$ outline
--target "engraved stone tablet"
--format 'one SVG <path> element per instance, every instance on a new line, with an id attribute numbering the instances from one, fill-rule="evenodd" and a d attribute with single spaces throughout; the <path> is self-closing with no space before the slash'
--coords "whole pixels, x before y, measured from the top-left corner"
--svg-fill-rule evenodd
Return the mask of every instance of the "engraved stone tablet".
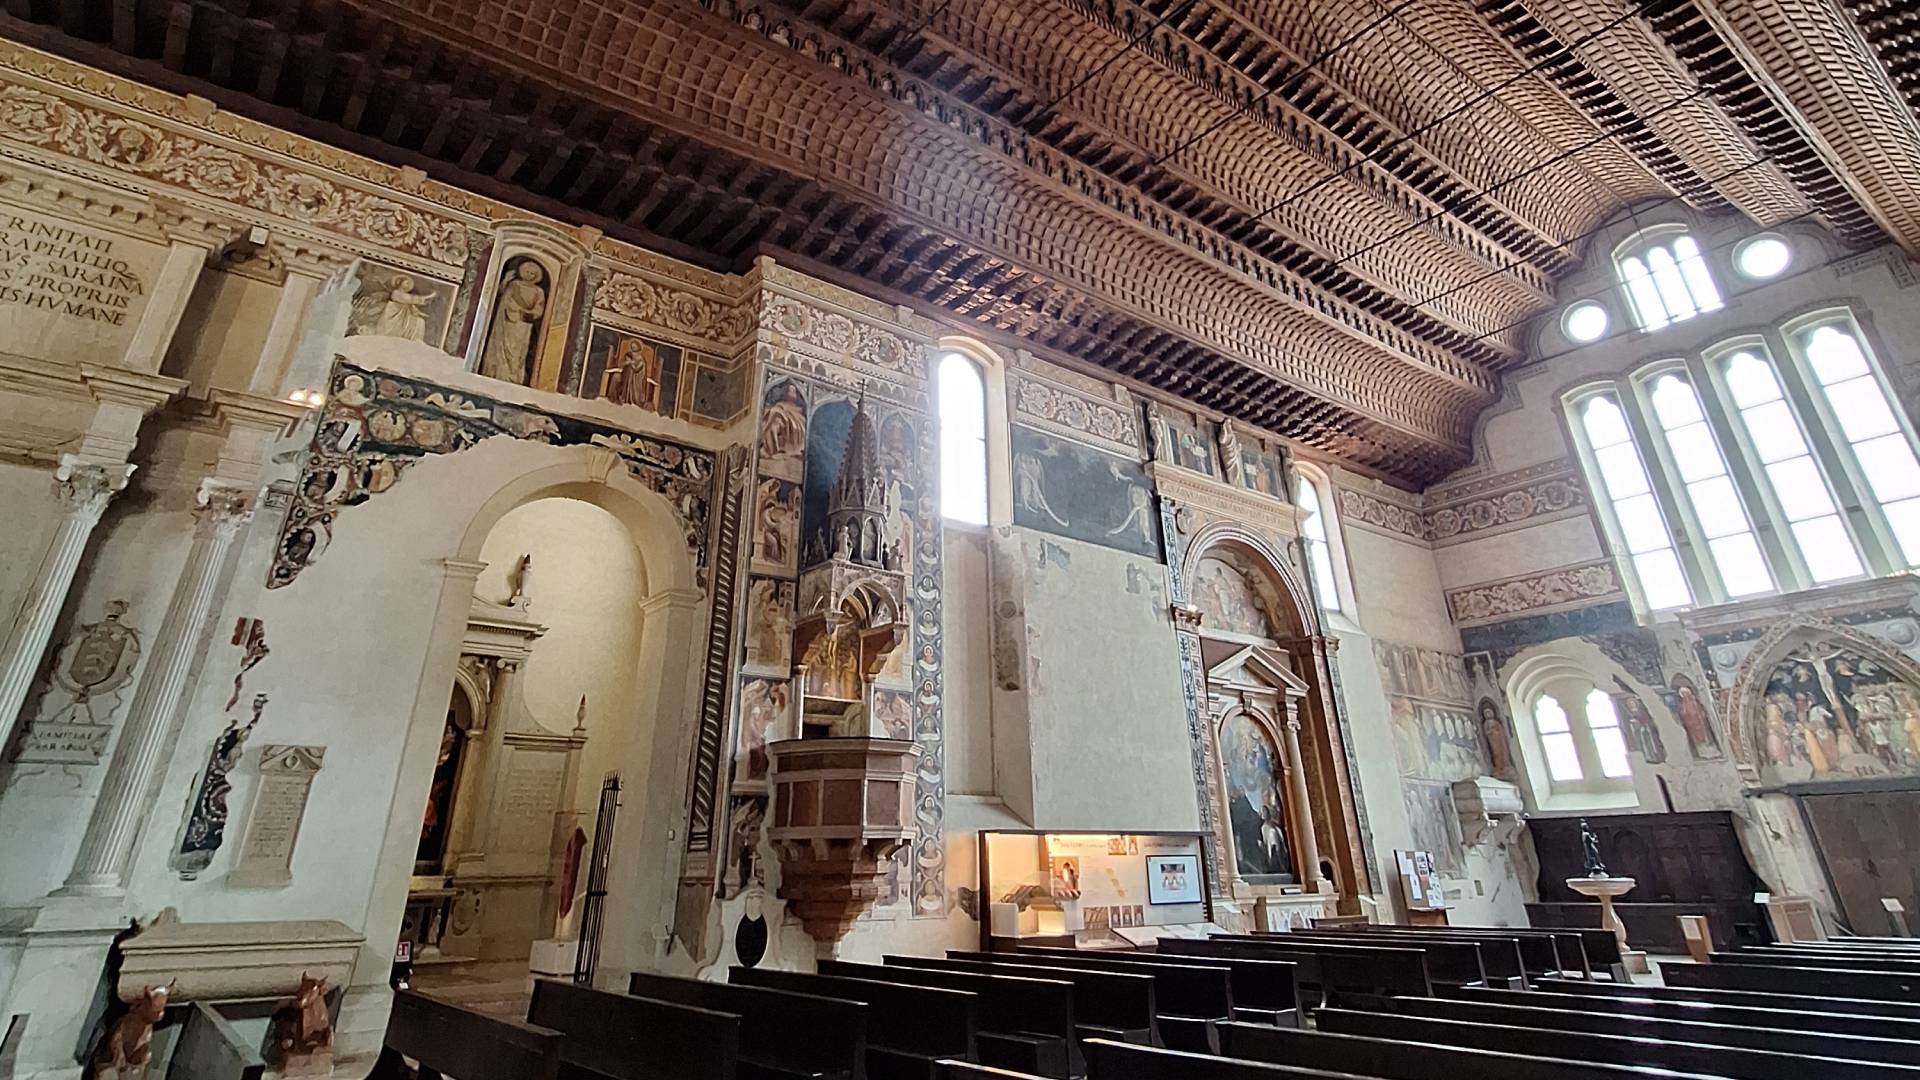
<path id="1" fill-rule="evenodd" d="M 266 745 L 261 750 L 260 781 L 251 809 L 245 837 L 228 880 L 235 887 L 275 887 L 291 883 L 291 863 L 314 775 L 321 767 L 325 747 Z"/>

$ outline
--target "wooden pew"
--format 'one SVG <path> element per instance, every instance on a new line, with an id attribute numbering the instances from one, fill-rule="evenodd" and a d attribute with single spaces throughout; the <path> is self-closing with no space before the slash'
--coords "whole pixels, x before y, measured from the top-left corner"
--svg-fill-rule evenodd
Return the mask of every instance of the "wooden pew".
<path id="1" fill-rule="evenodd" d="M 742 1019 L 738 1050 L 740 1076 L 787 1080 L 865 1080 L 866 1006 L 858 1002 L 757 987 L 706 982 L 636 971 L 629 978 L 629 993 L 636 997 L 736 1014 Z"/>
<path id="2" fill-rule="evenodd" d="M 1724 954 L 1714 953 L 1708 964 L 1668 964 L 1662 966 L 1662 977 L 1669 986 L 1746 990 L 1825 997 L 1856 997 L 1887 1001 L 1920 1002 L 1920 977 L 1896 974 L 1797 966 L 1791 967 L 1720 962 Z"/>
<path id="3" fill-rule="evenodd" d="M 1429 976 L 1435 985 L 1512 985 L 1517 982 L 1517 988 L 1525 989 L 1524 970 L 1516 942 L 1509 938 L 1502 942 L 1426 933 L 1408 933 L 1380 930 L 1367 933 L 1367 942 L 1420 949 L 1427 954 Z M 1297 930 L 1289 932 L 1261 932 L 1250 936 L 1260 940 L 1286 939 L 1311 940 L 1337 944 L 1356 944 L 1353 931 L 1335 930 L 1325 931 Z"/>
<path id="4" fill-rule="evenodd" d="M 1810 1010 L 1788 1007 L 1785 1000 L 1774 1007 L 1757 1007 L 1641 997 L 1612 997 L 1533 991 L 1509 991 L 1459 987 L 1442 993 L 1463 1000 L 1544 1009 L 1673 1020 L 1693 1020 L 1740 1027 L 1756 1027 L 1798 1032 L 1899 1038 L 1920 1042 L 1920 1021 L 1905 1019 Z"/>
<path id="5" fill-rule="evenodd" d="M 1741 1005 L 1757 1008 L 1792 1009 L 1914 1019 L 1920 1019 L 1920 1003 L 1895 1002 L 1856 998 L 1810 996 L 1802 994 L 1676 986 L 1635 985 L 1569 980 L 1544 980 L 1535 991 L 1586 997 L 1621 997 Z"/>
<path id="6" fill-rule="evenodd" d="M 1332 944 L 1303 940 L 1292 944 L 1265 939 L 1222 938 L 1198 939 L 1161 939 L 1156 948 L 1162 954 L 1293 961 L 1300 985 L 1318 991 L 1322 1000 L 1339 999 L 1377 1000 L 1392 995 L 1431 995 L 1425 952 L 1414 949 Z"/>
<path id="7" fill-rule="evenodd" d="M 1110 1037 L 1123 1041 L 1156 1046 L 1158 1039 L 1155 981 L 1152 976 L 1067 967 L 898 955 L 883 956 L 884 965 L 960 971 L 982 974 L 1032 975 L 1072 982 L 1079 1038 Z"/>
<path id="8" fill-rule="evenodd" d="M 447 1073 L 462 1080 L 551 1080 L 558 1076 L 564 1035 L 560 1030 L 489 1016 L 414 990 L 396 990 L 384 1040 L 382 1059 L 390 1052 L 418 1061 L 422 1080 Z"/>
<path id="9" fill-rule="evenodd" d="M 1384 1012 L 1330 1009 L 1319 1014 L 1320 1030 L 1407 1042 L 1422 1042 L 1590 1062 L 1633 1065 L 1739 1080 L 1920 1080 L 1920 1071 L 1910 1067 L 1841 1059 L 1818 1058 L 1766 1050 L 1664 1041 L 1653 1037 L 1598 1034 L 1475 1023 Z"/>
<path id="10" fill-rule="evenodd" d="M 1232 1058 L 1324 1069 L 1386 1080 L 1432 1080 L 1437 1076 L 1454 1076 L 1476 1080 L 1674 1080 L 1674 1073 L 1633 1066 L 1584 1062 L 1429 1043 L 1400 1042 L 1350 1035 L 1282 1029 L 1234 1023 L 1220 1026 L 1223 1055 Z"/>
<path id="11" fill-rule="evenodd" d="M 1034 977 L 1001 977 L 973 973 L 823 960 L 817 965 L 821 974 L 973 992 L 977 999 L 976 1055 L 981 1063 L 1052 1077 L 1065 1077 L 1083 1069 L 1076 1044 L 1074 988 L 1070 982 Z"/>
<path id="12" fill-rule="evenodd" d="M 1438 998 L 1406 999 L 1390 1001 L 1390 1008 L 1413 1015 L 1495 1025 L 1540 1028 L 1558 1031 L 1654 1038 L 1669 1041 L 1764 1050 L 1809 1056 L 1920 1066 L 1920 1044 L 1891 1038 L 1790 1031 L 1729 1025 L 1699 1020 L 1671 1020 L 1632 1015 L 1616 1015 L 1593 1011 L 1574 1011 Z"/>
<path id="13" fill-rule="evenodd" d="M 961 1061 L 945 1060 L 936 1063 L 937 1069 L 934 1080 L 1043 1080 L 1031 1074 L 997 1068 Z"/>
<path id="14" fill-rule="evenodd" d="M 866 1005 L 867 1043 L 867 1073 L 869 1080 L 929 1080 L 936 1074 L 935 1063 L 942 1059 L 975 1060 L 976 995 L 970 992 L 799 972 L 735 967 L 729 971 L 729 983 L 861 1002 Z"/>
<path id="15" fill-rule="evenodd" d="M 1397 933 L 1405 932 L 1514 940 L 1519 948 L 1525 973 L 1531 979 L 1563 975 L 1585 977 L 1591 973 L 1579 934 L 1575 931 L 1547 929 L 1453 926 L 1422 927 L 1370 923 L 1351 929 L 1372 933 L 1376 928 Z"/>
<path id="16" fill-rule="evenodd" d="M 1261 1063 L 1091 1039 L 1087 1045 L 1089 1080 L 1352 1080 L 1352 1074 Z"/>
<path id="17" fill-rule="evenodd" d="M 1920 955 L 1861 950 L 1823 950 L 1803 949 L 1796 946 L 1754 946 L 1717 955 L 1721 962 L 1840 968 L 1908 974 L 1920 973 Z"/>
<path id="18" fill-rule="evenodd" d="M 1162 1046 L 1209 1053 L 1218 1051 L 1212 1023 L 1232 1019 L 1231 973 L 1223 968 L 1130 962 L 1123 956 L 1074 951 L 1048 956 L 1019 952 L 976 952 L 948 950 L 947 958 L 1029 966 L 1077 968 L 1146 976 L 1154 980 L 1156 1020 Z"/>
<path id="19" fill-rule="evenodd" d="M 549 979 L 536 980 L 528 1017 L 529 1023 L 562 1032 L 559 1076 L 565 1080 L 732 1080 L 737 1074 L 741 1019 L 740 1015 L 606 992 Z"/>
<path id="20" fill-rule="evenodd" d="M 1095 955 L 1109 955 L 1139 963 L 1156 963 L 1180 966 L 1200 965 L 1220 968 L 1230 972 L 1235 1020 L 1294 1027 L 1299 1027 L 1300 999 L 1296 964 L 1286 961 L 1166 954 L 1137 949 L 1123 949 Z M 1090 950 L 1048 946 L 1020 946 L 1018 953 L 1047 956 L 1060 955 L 1086 955 Z"/>

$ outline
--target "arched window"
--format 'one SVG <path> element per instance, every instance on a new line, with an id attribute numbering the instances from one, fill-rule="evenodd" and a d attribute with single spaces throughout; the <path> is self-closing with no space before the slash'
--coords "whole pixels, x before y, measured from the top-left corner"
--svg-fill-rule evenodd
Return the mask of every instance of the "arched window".
<path id="1" fill-rule="evenodd" d="M 1652 723 L 1626 683 L 1615 677 L 1619 695 L 1597 685 L 1597 677 L 1571 658 L 1546 654 L 1526 660 L 1516 668 L 1508 681 L 1516 716 L 1531 720 L 1522 727 L 1520 745 L 1527 776 L 1536 803 L 1543 809 L 1623 807 L 1636 804 L 1625 709 L 1642 723 Z"/>
<path id="2" fill-rule="evenodd" d="M 1861 576 L 1862 565 L 1836 503 L 1769 357 L 1758 344 L 1737 350 L 1721 360 L 1721 374 L 1751 451 L 1760 464 L 1759 472 L 1775 498 L 1814 583 L 1823 583 Z"/>
<path id="3" fill-rule="evenodd" d="M 1673 537 L 1660 506 L 1642 456 L 1616 395 L 1610 391 L 1589 393 L 1575 405 L 1576 431 L 1605 500 L 1606 517 L 1617 548 L 1624 550 L 1630 564 L 1630 576 L 1645 607 L 1654 611 L 1687 606 L 1694 600 L 1676 551 Z"/>
<path id="4" fill-rule="evenodd" d="M 1692 384 L 1683 369 L 1663 371 L 1652 380 L 1648 391 L 1662 442 L 1697 526 L 1706 540 L 1708 553 L 1728 596 L 1736 598 L 1771 592 L 1775 586 L 1748 516 Z"/>
<path id="5" fill-rule="evenodd" d="M 937 382 L 941 456 L 941 511 L 945 519 L 975 525 L 987 525 L 989 518 L 989 497 L 985 379 L 978 364 L 960 352 L 948 352 L 939 359 Z"/>
<path id="6" fill-rule="evenodd" d="M 1724 306 L 1698 242 L 1688 233 L 1667 230 L 1652 235 L 1640 234 L 1616 251 L 1616 264 L 1620 280 L 1628 295 L 1637 322 L 1644 329 L 1653 330 Z"/>
<path id="7" fill-rule="evenodd" d="M 1299 473 L 1296 485 L 1296 504 L 1299 511 L 1299 530 L 1320 607 L 1328 611 L 1341 611 L 1341 604 L 1326 519 L 1318 486 L 1308 475 Z"/>
<path id="8" fill-rule="evenodd" d="M 1873 502 L 1878 504 L 1907 567 L 1920 565 L 1920 468 L 1910 438 L 1898 417 L 1897 406 L 1876 375 L 1857 334 L 1843 321 L 1821 323 L 1798 334 L 1798 342 L 1839 435 L 1849 449 Z"/>

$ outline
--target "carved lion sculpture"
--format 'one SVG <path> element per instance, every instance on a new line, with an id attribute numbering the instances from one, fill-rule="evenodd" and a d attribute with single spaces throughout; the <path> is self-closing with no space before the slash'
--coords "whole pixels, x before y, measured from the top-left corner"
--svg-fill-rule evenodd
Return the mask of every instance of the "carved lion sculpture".
<path id="1" fill-rule="evenodd" d="M 164 986 L 143 988 L 140 997 L 129 1005 L 129 1010 L 111 1025 L 95 1058 L 98 1072 L 104 1072 L 106 1067 L 111 1067 L 113 1076 L 132 1076 L 141 1074 L 151 1057 L 151 1042 L 154 1025 L 163 1020 L 173 982 Z"/>

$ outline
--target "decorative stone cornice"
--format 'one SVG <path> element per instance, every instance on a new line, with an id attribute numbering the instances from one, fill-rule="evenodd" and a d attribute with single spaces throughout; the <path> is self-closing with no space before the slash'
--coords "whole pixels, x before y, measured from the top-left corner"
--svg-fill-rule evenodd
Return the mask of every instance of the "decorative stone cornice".
<path id="1" fill-rule="evenodd" d="M 1158 495 L 1181 505 L 1203 511 L 1211 516 L 1248 525 L 1262 530 L 1284 544 L 1292 542 L 1298 535 L 1298 511 L 1292 504 L 1185 469 L 1159 462 L 1150 462 L 1145 467 Z"/>

